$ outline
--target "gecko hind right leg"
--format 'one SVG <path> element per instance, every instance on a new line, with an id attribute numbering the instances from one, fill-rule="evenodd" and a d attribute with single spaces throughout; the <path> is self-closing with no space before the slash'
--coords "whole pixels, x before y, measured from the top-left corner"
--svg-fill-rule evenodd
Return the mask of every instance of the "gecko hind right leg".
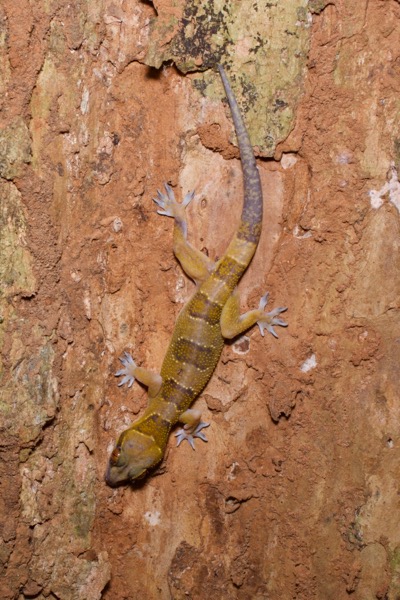
<path id="1" fill-rule="evenodd" d="M 287 323 L 278 316 L 288 308 L 284 307 L 278 307 L 267 313 L 264 310 L 268 302 L 268 292 L 261 298 L 258 309 L 252 310 L 240 315 L 240 303 L 238 291 L 235 289 L 224 306 L 221 317 L 221 331 L 224 338 L 231 339 L 239 335 L 257 323 L 259 327 L 261 335 L 264 336 L 265 329 L 276 338 L 279 338 L 273 327 L 278 326 L 287 327 Z"/>

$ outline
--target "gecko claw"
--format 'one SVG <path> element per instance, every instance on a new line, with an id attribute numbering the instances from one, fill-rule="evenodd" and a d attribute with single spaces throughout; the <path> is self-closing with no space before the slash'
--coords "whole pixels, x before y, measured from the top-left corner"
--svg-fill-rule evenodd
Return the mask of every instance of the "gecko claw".
<path id="1" fill-rule="evenodd" d="M 175 437 L 177 437 L 177 448 L 183 440 L 187 440 L 193 449 L 195 450 L 194 442 L 194 438 L 199 438 L 205 442 L 208 442 L 207 438 L 202 430 L 210 425 L 210 423 L 200 422 L 192 432 L 190 429 L 185 429 L 185 427 L 180 429 L 175 433 Z"/>
<path id="2" fill-rule="evenodd" d="M 276 338 L 279 338 L 273 326 L 278 326 L 287 327 L 288 325 L 287 323 L 278 317 L 278 315 L 287 310 L 287 307 L 279 307 L 274 309 L 268 313 L 264 313 L 261 319 L 257 323 L 261 334 L 264 338 L 264 328 Z M 263 311 L 268 302 L 269 294 L 268 291 L 260 300 L 259 306 L 259 310 Z"/>
<path id="3" fill-rule="evenodd" d="M 195 195 L 195 190 L 192 191 L 187 193 L 183 199 L 182 204 L 182 205 L 185 209 L 188 205 L 193 199 Z"/>
<path id="4" fill-rule="evenodd" d="M 124 368 L 117 371 L 114 375 L 118 377 L 123 376 L 122 380 L 118 384 L 118 388 L 126 384 L 127 384 L 129 389 L 132 386 L 135 380 L 134 373 L 135 368 L 136 370 L 136 364 L 130 354 L 125 351 L 123 357 L 120 357 L 119 359 L 123 365 Z"/>

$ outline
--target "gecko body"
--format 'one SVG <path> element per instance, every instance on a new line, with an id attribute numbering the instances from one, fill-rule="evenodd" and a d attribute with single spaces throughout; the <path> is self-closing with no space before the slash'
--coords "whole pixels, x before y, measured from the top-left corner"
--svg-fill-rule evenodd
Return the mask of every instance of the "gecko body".
<path id="1" fill-rule="evenodd" d="M 260 238 L 263 208 L 263 200 L 260 178 L 251 144 L 238 106 L 223 68 L 218 66 L 230 107 L 239 146 L 244 182 L 244 200 L 240 224 L 223 257 L 216 264 L 188 242 L 185 209 L 193 197 L 193 193 L 186 195 L 182 203 L 177 203 L 171 187 L 165 184 L 166 194 L 159 192 L 155 201 L 159 207 L 159 214 L 174 217 L 174 253 L 187 275 L 195 281 L 197 289 L 177 318 L 171 341 L 165 356 L 159 375 L 137 366 L 128 353 L 122 358 L 123 368 L 115 374 L 122 377 L 119 385 L 126 384 L 130 387 L 136 379 L 148 387 L 149 403 L 143 415 L 121 434 L 111 455 L 106 473 L 106 481 L 111 487 L 123 482 L 142 478 L 162 460 L 171 429 L 179 421 L 185 425 L 177 434 L 178 444 L 186 438 L 194 448 L 193 439 L 198 437 L 206 441 L 203 429 L 208 425 L 201 422 L 199 412 L 189 408 L 209 380 L 218 362 L 225 340 L 237 336 L 257 323 L 263 336 L 265 328 L 276 337 L 274 325 L 287 326 L 278 316 L 287 308 L 277 308 L 267 314 L 264 310 L 267 303 L 268 294 L 262 297 L 258 308 L 240 316 L 239 297 L 235 287 L 252 259 Z"/>

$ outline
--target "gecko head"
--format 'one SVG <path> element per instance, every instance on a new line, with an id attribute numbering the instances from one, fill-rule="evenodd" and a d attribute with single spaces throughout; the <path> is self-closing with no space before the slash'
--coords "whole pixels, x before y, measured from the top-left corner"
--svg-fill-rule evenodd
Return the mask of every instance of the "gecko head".
<path id="1" fill-rule="evenodd" d="M 163 453 L 152 437 L 130 428 L 121 434 L 111 455 L 109 461 L 105 476 L 106 483 L 112 487 L 116 486 L 121 483 L 141 479 L 146 476 L 148 470 L 157 465 L 162 458 Z"/>

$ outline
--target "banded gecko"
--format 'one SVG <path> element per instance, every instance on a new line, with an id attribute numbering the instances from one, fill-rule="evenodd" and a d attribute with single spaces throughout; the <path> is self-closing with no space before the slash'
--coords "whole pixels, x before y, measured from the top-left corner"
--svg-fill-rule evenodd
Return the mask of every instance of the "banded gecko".
<path id="1" fill-rule="evenodd" d="M 115 374 L 122 377 L 119 384 L 131 387 L 135 379 L 148 388 L 149 404 L 143 415 L 122 432 L 111 455 L 105 477 L 107 484 L 114 486 L 123 482 L 141 479 L 162 460 L 171 429 L 178 421 L 185 426 L 177 432 L 178 445 L 186 438 L 194 449 L 194 437 L 207 441 L 203 429 L 208 425 L 201 421 L 200 411 L 189 408 L 208 382 L 218 362 L 225 340 L 234 338 L 257 323 L 262 336 L 265 329 L 277 338 L 274 326 L 288 325 L 278 316 L 287 308 L 279 307 L 266 314 L 264 310 L 268 300 L 268 293 L 261 298 L 258 309 L 240 315 L 239 297 L 236 287 L 253 256 L 259 241 L 262 223 L 263 202 L 260 178 L 251 144 L 239 109 L 223 67 L 218 67 L 230 108 L 239 146 L 244 182 L 244 200 L 240 224 L 224 256 L 215 263 L 188 242 L 185 209 L 194 196 L 193 192 L 186 195 L 181 203 L 176 202 L 172 187 L 165 183 L 165 193 L 158 192 L 157 197 L 153 199 L 159 207 L 158 214 L 174 218 L 173 250 L 184 271 L 197 285 L 196 291 L 178 316 L 171 340 L 159 375 L 137 365 L 127 352 L 121 360 L 123 368 Z"/>

